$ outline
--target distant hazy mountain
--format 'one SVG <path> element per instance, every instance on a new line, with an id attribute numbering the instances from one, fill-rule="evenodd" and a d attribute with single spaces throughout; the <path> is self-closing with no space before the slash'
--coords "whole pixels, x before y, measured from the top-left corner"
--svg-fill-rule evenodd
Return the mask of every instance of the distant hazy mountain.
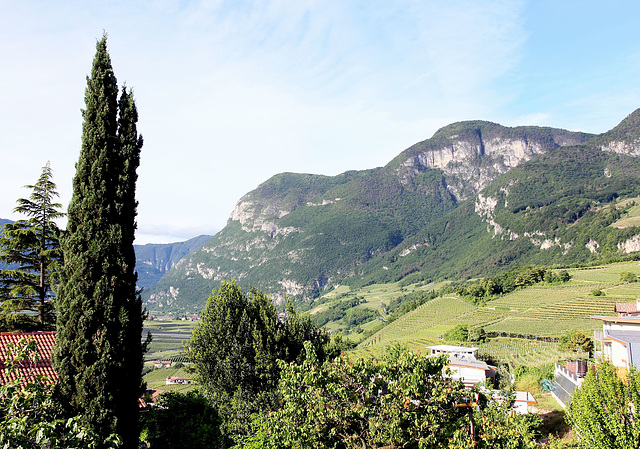
<path id="1" fill-rule="evenodd" d="M 169 270 L 182 258 L 191 251 L 197 249 L 209 240 L 213 236 L 207 235 L 202 235 L 186 241 L 166 244 L 133 245 L 136 255 L 136 269 L 138 272 L 138 287 L 147 288 L 156 284 L 163 274 Z M 0 218 L 0 226 L 6 223 L 12 223 L 13 221 Z M 0 269 L 6 269 L 7 266 L 0 263 Z"/>
<path id="2" fill-rule="evenodd" d="M 138 280 L 137 285 L 143 288 L 147 288 L 156 284 L 167 271 L 174 267 L 177 262 L 190 252 L 197 249 L 213 237 L 209 235 L 202 235 L 183 242 L 164 244 L 133 245 L 136 255 L 136 269 L 138 272 Z"/>

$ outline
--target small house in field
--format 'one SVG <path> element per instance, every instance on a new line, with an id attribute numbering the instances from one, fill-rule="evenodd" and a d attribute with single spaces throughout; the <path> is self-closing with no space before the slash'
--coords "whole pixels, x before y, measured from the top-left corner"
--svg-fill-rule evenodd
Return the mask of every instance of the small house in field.
<path id="1" fill-rule="evenodd" d="M 155 368 L 170 368 L 172 365 L 172 361 L 153 361 L 153 364 Z"/>
<path id="2" fill-rule="evenodd" d="M 43 375 L 52 381 L 57 380 L 57 375 L 54 370 L 52 364 L 51 357 L 55 341 L 56 331 L 50 331 L 46 332 L 4 332 L 0 333 L 0 384 L 4 385 L 20 376 L 26 381 L 34 379 L 38 376 Z M 5 371 L 8 354 L 13 352 L 22 339 L 31 339 L 36 341 L 36 349 L 35 360 L 28 360 L 18 361 L 17 366 L 17 371 L 9 376 Z"/>
<path id="3" fill-rule="evenodd" d="M 173 377 L 167 377 L 166 380 L 166 385 L 183 385 L 191 383 L 188 379 L 175 376 Z"/>
<path id="4" fill-rule="evenodd" d="M 480 383 L 484 383 L 489 379 L 493 385 L 497 372 L 497 367 L 489 365 L 483 361 L 477 360 L 476 355 L 479 348 L 448 345 L 429 346 L 430 356 L 448 355 L 449 363 L 447 367 L 450 372 L 450 377 L 455 380 L 460 380 L 469 388 Z"/>

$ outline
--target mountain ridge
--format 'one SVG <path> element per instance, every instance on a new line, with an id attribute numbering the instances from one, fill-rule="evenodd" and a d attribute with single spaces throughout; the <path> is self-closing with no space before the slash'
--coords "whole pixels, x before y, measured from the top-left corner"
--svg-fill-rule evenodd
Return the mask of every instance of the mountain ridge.
<path id="1" fill-rule="evenodd" d="M 383 167 L 360 171 L 351 171 L 332 177 L 317 175 L 286 173 L 275 175 L 239 200 L 225 228 L 200 249 L 186 257 L 144 296 L 149 308 L 198 308 L 221 280 L 234 278 L 246 286 L 251 285 L 271 294 L 275 302 L 280 303 L 286 299 L 309 299 L 340 283 L 369 282 L 374 270 L 380 279 L 385 271 L 398 279 L 424 269 L 425 264 L 403 264 L 398 270 L 387 266 L 381 261 L 405 258 L 420 246 L 429 247 L 429 238 L 435 239 L 434 227 L 442 226 L 442 219 L 466 203 L 467 233 L 487 232 L 488 220 L 502 226 L 492 217 L 481 217 L 475 210 L 474 197 L 512 169 L 562 148 L 574 148 L 576 152 L 594 151 L 596 138 L 604 145 L 632 130 L 637 110 L 610 132 L 599 136 L 553 128 L 528 126 L 509 128 L 491 122 L 479 121 L 458 122 L 442 128 L 431 138 L 407 148 Z M 491 266 L 505 266 L 517 258 L 518 251 L 510 249 L 511 254 L 497 256 Z M 447 276 L 442 269 L 432 275 Z M 626 153 L 605 152 L 625 157 Z M 530 238 L 526 251 L 531 251 Z M 447 255 L 436 254 L 441 259 Z"/>

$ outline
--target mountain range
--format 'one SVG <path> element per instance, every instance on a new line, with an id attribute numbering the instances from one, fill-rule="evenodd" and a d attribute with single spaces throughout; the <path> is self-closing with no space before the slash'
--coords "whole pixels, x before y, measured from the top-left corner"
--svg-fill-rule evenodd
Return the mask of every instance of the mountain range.
<path id="1" fill-rule="evenodd" d="M 624 211 L 615 200 L 640 195 L 640 110 L 635 111 L 609 132 L 598 135 L 536 126 L 508 127 L 485 121 L 458 122 L 440 129 L 431 138 L 409 147 L 383 167 L 342 173 L 336 176 L 289 173 L 277 174 L 240 198 L 225 227 L 202 246 L 184 257 L 142 296 L 150 310 L 200 311 L 211 291 L 224 280 L 235 279 L 245 288 L 251 286 L 269 293 L 276 303 L 291 300 L 310 300 L 339 285 L 361 286 L 376 282 L 433 280 L 485 276 L 520 264 L 573 264 L 605 259 L 640 250 L 640 231 L 634 227 L 618 228 L 610 226 Z"/>
<path id="2" fill-rule="evenodd" d="M 157 284 L 161 277 L 176 264 L 179 260 L 190 252 L 197 249 L 209 240 L 213 236 L 207 235 L 202 235 L 183 242 L 170 243 L 166 244 L 156 244 L 134 245 L 136 257 L 136 270 L 138 274 L 137 286 L 144 289 Z M 14 222 L 10 220 L 0 218 L 0 226 Z M 11 268 L 12 267 L 0 263 L 0 270 Z"/>

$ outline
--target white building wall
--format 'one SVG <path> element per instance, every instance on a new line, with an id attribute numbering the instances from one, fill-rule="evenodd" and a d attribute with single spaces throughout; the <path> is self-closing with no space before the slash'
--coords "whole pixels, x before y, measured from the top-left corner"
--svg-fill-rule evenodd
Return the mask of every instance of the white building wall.
<path id="1" fill-rule="evenodd" d="M 628 367 L 628 355 L 626 346 L 618 342 L 614 341 L 611 344 L 611 354 L 610 359 L 613 365 L 617 367 Z"/>

